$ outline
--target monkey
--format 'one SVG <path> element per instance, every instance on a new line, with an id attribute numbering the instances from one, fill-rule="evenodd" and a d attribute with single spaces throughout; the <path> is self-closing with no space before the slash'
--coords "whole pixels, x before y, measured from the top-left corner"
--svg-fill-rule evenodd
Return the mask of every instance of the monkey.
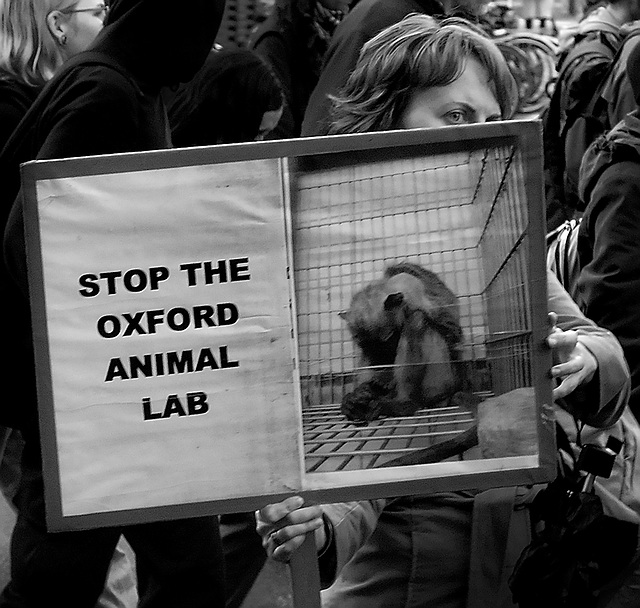
<path id="1" fill-rule="evenodd" d="M 460 391 L 465 383 L 459 364 L 462 338 L 458 301 L 455 295 L 436 274 L 416 264 L 404 262 L 387 267 L 381 279 L 374 281 L 353 296 L 348 310 L 341 313 L 364 362 L 357 376 L 356 387 L 342 399 L 341 412 L 352 421 L 365 422 L 384 416 L 405 416 L 414 414 L 417 410 L 438 404 Z"/>

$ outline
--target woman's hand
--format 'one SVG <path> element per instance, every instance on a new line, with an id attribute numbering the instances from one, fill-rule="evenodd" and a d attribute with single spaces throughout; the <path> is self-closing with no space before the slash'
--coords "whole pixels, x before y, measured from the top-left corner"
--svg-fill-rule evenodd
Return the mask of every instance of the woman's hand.
<path id="1" fill-rule="evenodd" d="M 256 511 L 256 530 L 262 538 L 262 544 L 269 556 L 279 561 L 288 562 L 293 552 L 301 546 L 307 533 L 315 531 L 316 545 L 319 551 L 324 548 L 327 538 L 321 507 L 317 505 L 305 507 L 303 499 L 297 495 L 288 498 L 281 502 L 268 505 Z"/>
<path id="2" fill-rule="evenodd" d="M 560 382 L 553 392 L 554 400 L 566 397 L 574 391 L 578 386 L 588 383 L 593 377 L 598 367 L 597 360 L 591 353 L 580 341 L 577 332 L 572 330 L 564 331 L 557 327 L 557 315 L 549 312 L 549 320 L 551 327 L 551 332 L 547 339 L 547 343 L 552 350 L 554 363 L 550 373 L 552 378 L 557 378 Z"/>

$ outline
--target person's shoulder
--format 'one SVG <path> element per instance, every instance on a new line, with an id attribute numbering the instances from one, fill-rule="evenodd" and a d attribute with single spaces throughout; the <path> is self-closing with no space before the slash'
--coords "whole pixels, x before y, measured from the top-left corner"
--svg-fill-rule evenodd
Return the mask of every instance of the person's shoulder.
<path id="1" fill-rule="evenodd" d="M 620 33 L 624 36 L 623 42 L 626 44 L 628 40 L 637 36 L 640 32 L 640 20 L 633 20 L 622 25 L 620 29 Z"/>
<path id="2" fill-rule="evenodd" d="M 71 77 L 81 83 L 84 82 L 89 83 L 103 90 L 113 89 L 114 90 L 127 90 L 132 89 L 139 92 L 140 87 L 136 80 L 125 69 L 114 62 L 103 62 L 96 60 L 77 65 L 77 71 Z"/>
<path id="3" fill-rule="evenodd" d="M 92 61 L 84 63 L 80 63 L 63 72 L 51 82 L 50 98 L 51 102 L 55 101 L 64 106 L 76 103 L 94 103 L 101 106 L 112 104 L 122 104 L 128 107 L 143 94 L 137 82 L 124 69 L 120 69 L 117 65 L 106 62 Z M 113 111 L 118 111 L 118 107 L 113 107 Z"/>
<path id="4" fill-rule="evenodd" d="M 364 32 L 367 37 L 372 37 L 383 29 L 398 22 L 405 16 L 413 12 L 427 12 L 420 1 L 416 0 L 360 0 L 352 10 L 348 13 L 338 26 L 334 36 L 340 33 L 357 31 Z"/>
<path id="5" fill-rule="evenodd" d="M 622 70 L 626 71 L 626 63 L 629 56 L 632 51 L 640 41 L 640 21 L 635 21 L 625 25 L 621 29 L 622 39 L 618 54 L 616 58 L 616 62 Z"/>
<path id="6" fill-rule="evenodd" d="M 640 195 L 640 158 L 632 147 L 624 144 L 618 144 L 609 151 L 605 158 L 600 160 L 600 165 L 594 169 L 585 178 L 584 198 L 588 203 L 585 209 L 585 215 L 592 218 L 604 209 L 614 212 L 621 218 L 629 212 L 636 217 L 637 200 Z"/>
<path id="7" fill-rule="evenodd" d="M 333 38 L 341 36 L 360 35 L 363 40 L 368 40 L 386 28 L 397 23 L 412 13 L 420 13 L 428 15 L 440 14 L 443 10 L 442 4 L 437 0 L 360 0 L 353 9 L 349 11 L 345 17 L 338 25 Z"/>
<path id="8" fill-rule="evenodd" d="M 15 109 L 16 111 L 25 113 L 37 96 L 39 88 L 35 86 L 31 86 L 21 82 L 13 78 L 4 78 L 0 77 L 0 108 L 5 109 Z"/>
<path id="9" fill-rule="evenodd" d="M 394 14 L 408 12 L 431 12 L 437 3 L 432 0 L 361 0 L 346 14 L 345 19 L 351 18 L 355 16 L 359 18 L 384 13 L 393 15 Z"/>
<path id="10" fill-rule="evenodd" d="M 30 84 L 13 76 L 3 75 L 0 72 L 0 95 L 9 95 L 29 99 L 35 98 L 42 87 L 40 86 Z"/>
<path id="11" fill-rule="evenodd" d="M 606 31 L 615 33 L 620 32 L 621 28 L 620 22 L 613 18 L 608 10 L 604 6 L 596 9 L 590 13 L 582 20 L 578 23 L 578 31 L 581 33 L 585 33 L 593 31 Z"/>
<path id="12" fill-rule="evenodd" d="M 37 90 L 37 87 L 29 85 L 25 82 L 23 82 L 12 76 L 5 75 L 0 72 L 0 94 L 4 95 L 14 93 L 22 95 L 28 94 L 31 90 Z"/>
<path id="13" fill-rule="evenodd" d="M 0 78 L 0 150 L 2 149 L 14 130 L 26 114 L 35 100 L 40 89 L 34 86 L 30 86 L 13 78 Z"/>

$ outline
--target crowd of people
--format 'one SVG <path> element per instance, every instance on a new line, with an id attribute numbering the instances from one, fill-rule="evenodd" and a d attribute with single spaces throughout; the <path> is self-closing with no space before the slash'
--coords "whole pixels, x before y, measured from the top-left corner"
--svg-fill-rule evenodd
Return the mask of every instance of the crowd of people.
<path id="1" fill-rule="evenodd" d="M 0 163 L 3 240 L 2 313 L 10 322 L 5 335 L 11 356 L 5 363 L 4 398 L 0 411 L 0 451 L 4 494 L 16 508 L 17 518 L 11 541 L 11 578 L 0 595 L 0 607 L 38 608 L 51 604 L 78 607 L 239 607 L 267 558 L 288 562 L 308 534 L 315 534 L 325 607 L 427 606 L 454 608 L 514 605 L 500 543 L 513 513 L 530 504 L 540 487 L 463 491 L 311 506 L 295 495 L 257 511 L 51 534 L 47 531 L 19 164 L 30 160 L 303 137 L 462 125 L 512 119 L 517 105 L 517 87 L 505 58 L 491 38 L 450 3 L 431 0 L 277 0 L 269 17 L 256 28 L 248 48 L 221 48 L 214 43 L 224 12 L 224 0 L 186 0 L 179 5 L 161 0 L 0 0 Z M 606 548 L 621 553 L 613 571 L 595 584 L 578 567 L 566 569 L 582 581 L 580 606 L 627 608 L 640 603 L 640 470 L 634 466 L 640 438 L 640 308 L 637 303 L 640 251 L 640 182 L 640 37 L 634 37 L 634 20 L 640 17 L 640 0 L 612 0 L 592 8 L 559 60 L 560 75 L 544 125 L 548 228 L 560 234 L 569 220 L 576 240 L 563 259 L 575 271 L 570 278 L 547 271 L 554 407 L 559 424 L 577 454 L 581 442 L 603 443 L 612 435 L 624 445 L 612 473 L 596 490 L 608 517 L 623 523 L 624 538 L 613 538 Z M 587 90 L 608 117 L 600 132 L 583 136 L 583 147 L 556 144 L 565 139 L 586 101 Z M 573 585 L 539 588 L 526 605 L 573 606 Z M 602 63 L 587 73 L 582 62 L 593 59 L 595 39 Z M 551 18 L 547 4 L 537 3 L 538 17 Z M 498 565 L 489 576 L 478 560 Z M 573 50 L 588 43 L 590 54 Z"/>

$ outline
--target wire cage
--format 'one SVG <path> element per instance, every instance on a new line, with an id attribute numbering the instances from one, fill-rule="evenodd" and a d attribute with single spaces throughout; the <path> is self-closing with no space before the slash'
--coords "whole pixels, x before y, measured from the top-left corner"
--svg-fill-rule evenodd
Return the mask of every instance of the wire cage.
<path id="1" fill-rule="evenodd" d="M 372 468 L 406 463 L 402 457 L 478 429 L 478 415 L 489 398 L 532 386 L 532 325 L 529 263 L 531 239 L 543 239 L 531 226 L 523 164 L 523 151 L 518 145 L 502 144 L 433 153 L 427 147 L 391 155 L 379 150 L 355 150 L 345 154 L 302 157 L 296 160 L 292 208 L 293 255 L 305 460 L 307 473 Z M 352 296 L 382 276 L 388 265 L 408 261 L 436 273 L 456 296 L 463 338 L 460 358 L 468 371 L 472 399 L 461 403 L 448 399 L 405 416 L 387 416 L 361 424 L 343 415 L 341 400 L 357 386 L 363 366 L 361 353 L 340 313 L 349 308 Z M 532 399 L 522 417 L 535 426 L 535 404 Z M 454 458 L 483 458 L 481 446 Z M 533 444 L 519 447 L 517 454 L 536 452 Z"/>

